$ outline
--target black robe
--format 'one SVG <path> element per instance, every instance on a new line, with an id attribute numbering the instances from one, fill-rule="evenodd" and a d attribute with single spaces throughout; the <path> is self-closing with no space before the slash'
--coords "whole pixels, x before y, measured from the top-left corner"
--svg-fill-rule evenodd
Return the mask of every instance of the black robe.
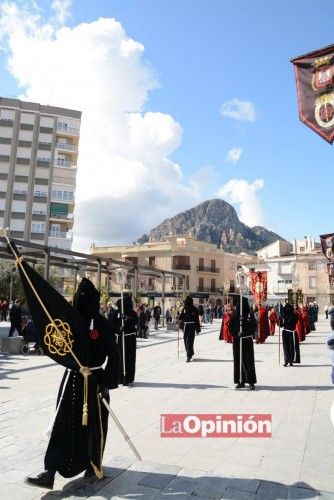
<path id="1" fill-rule="evenodd" d="M 122 329 L 121 306 L 120 300 L 116 303 L 119 311 L 113 318 L 111 322 L 111 330 L 116 336 L 116 340 L 119 356 L 118 380 L 120 384 L 128 385 L 134 382 L 136 365 L 136 335 L 138 323 L 138 317 L 135 311 L 133 309 L 131 297 L 124 297 L 124 328 L 125 350 L 125 374 L 124 376 L 123 363 L 123 336 Z"/>
<path id="2" fill-rule="evenodd" d="M 292 306 L 286 303 L 283 310 L 283 327 L 282 334 L 283 348 L 285 364 L 294 363 L 300 363 L 300 353 L 299 340 L 298 335 L 296 330 L 296 326 L 298 318 Z"/>
<path id="3" fill-rule="evenodd" d="M 250 310 L 247 299 L 243 296 L 243 311 L 242 334 L 240 337 L 239 330 L 241 329 L 236 327 L 239 320 L 240 309 L 239 305 L 241 300 L 238 301 L 237 308 L 237 313 L 235 317 L 235 325 L 232 332 L 234 338 L 233 345 L 234 375 L 234 383 L 247 383 L 253 386 L 257 381 L 255 367 L 254 349 L 253 340 L 256 328 L 256 321 L 253 314 Z M 241 342 L 242 344 L 242 359 L 241 382 L 240 379 L 240 352 Z"/>
<path id="4" fill-rule="evenodd" d="M 199 318 L 199 313 L 197 307 L 193 306 L 193 302 L 192 298 L 188 296 L 185 300 L 185 305 L 179 316 L 179 323 L 180 327 L 183 331 L 183 336 L 186 353 L 188 360 L 192 358 L 194 354 L 194 344 L 195 334 L 200 332 L 201 330 Z"/>
<path id="5" fill-rule="evenodd" d="M 88 426 L 82 426 L 83 377 L 78 370 L 66 370 L 63 377 L 59 390 L 57 402 L 57 412 L 45 458 L 45 469 L 57 471 L 65 478 L 73 477 L 87 469 L 90 464 L 99 478 L 102 474 L 102 458 L 106 440 L 108 425 L 108 412 L 98 395 L 101 391 L 109 404 L 109 397 L 107 389 L 117 388 L 118 353 L 114 337 L 110 331 L 107 320 L 99 314 L 94 320 L 94 329 L 92 335 L 89 326 L 85 328 L 84 334 L 87 338 L 87 348 L 88 352 L 87 366 L 101 369 L 91 370 L 92 375 L 89 375 Z M 101 367 L 107 359 L 105 369 Z"/>

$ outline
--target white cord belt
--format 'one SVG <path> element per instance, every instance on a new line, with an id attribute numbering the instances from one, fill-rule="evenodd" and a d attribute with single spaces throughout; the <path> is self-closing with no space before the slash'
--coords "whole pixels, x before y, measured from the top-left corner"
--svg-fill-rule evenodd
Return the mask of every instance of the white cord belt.
<path id="1" fill-rule="evenodd" d="M 134 335 L 136 335 L 136 332 L 134 332 L 130 333 L 124 334 L 124 337 Z M 120 336 L 123 337 L 123 334 L 119 333 L 121 334 L 116 333 L 115 335 L 118 337 Z"/>

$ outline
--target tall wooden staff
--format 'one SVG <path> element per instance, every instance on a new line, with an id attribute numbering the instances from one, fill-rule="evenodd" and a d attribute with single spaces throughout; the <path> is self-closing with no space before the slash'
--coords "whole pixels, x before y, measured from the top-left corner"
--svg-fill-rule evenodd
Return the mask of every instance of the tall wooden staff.
<path id="1" fill-rule="evenodd" d="M 126 283 L 127 275 L 128 271 L 126 269 L 122 268 L 118 268 L 116 271 L 116 282 L 120 284 L 121 284 L 121 313 L 122 335 L 122 349 L 123 371 L 123 376 L 125 380 L 126 374 L 126 369 L 125 346 L 125 334 L 124 311 L 124 286 Z"/>
<path id="2" fill-rule="evenodd" d="M 280 312 L 281 306 L 280 308 L 281 304 L 279 301 L 278 306 L 278 316 L 279 336 L 279 343 L 278 358 L 278 362 L 280 366 L 280 362 L 281 344 L 281 316 Z"/>

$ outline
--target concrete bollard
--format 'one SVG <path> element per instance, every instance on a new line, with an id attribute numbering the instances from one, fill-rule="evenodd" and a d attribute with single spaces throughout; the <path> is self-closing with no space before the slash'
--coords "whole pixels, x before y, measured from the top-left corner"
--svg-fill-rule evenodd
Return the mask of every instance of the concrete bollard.
<path id="1" fill-rule="evenodd" d="M 21 336 L 14 336 L 16 337 L 12 337 L 2 338 L 0 340 L 0 348 L 1 352 L 4 352 L 10 354 L 22 354 L 22 348 L 26 343 L 23 337 Z"/>

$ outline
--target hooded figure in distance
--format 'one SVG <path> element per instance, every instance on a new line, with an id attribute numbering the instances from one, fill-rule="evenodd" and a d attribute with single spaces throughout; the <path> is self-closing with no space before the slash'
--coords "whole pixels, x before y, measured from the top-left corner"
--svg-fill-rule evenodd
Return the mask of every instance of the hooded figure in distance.
<path id="1" fill-rule="evenodd" d="M 179 317 L 179 327 L 183 330 L 184 336 L 184 343 L 187 356 L 186 362 L 190 362 L 194 354 L 194 345 L 195 333 L 199 333 L 201 330 L 199 318 L 199 313 L 197 308 L 193 304 L 193 299 L 189 294 L 185 299 L 183 308 Z"/>
<path id="2" fill-rule="evenodd" d="M 118 377 L 119 383 L 128 386 L 132 386 L 135 378 L 136 356 L 136 336 L 138 321 L 138 317 L 133 308 L 132 298 L 126 295 L 123 300 L 123 319 L 122 316 L 122 303 L 120 298 L 117 302 L 117 306 L 118 312 L 113 317 L 111 321 L 111 326 L 112 332 L 116 335 L 116 339 L 119 355 L 119 368 Z M 123 347 L 123 339 L 124 341 L 124 350 Z"/>

